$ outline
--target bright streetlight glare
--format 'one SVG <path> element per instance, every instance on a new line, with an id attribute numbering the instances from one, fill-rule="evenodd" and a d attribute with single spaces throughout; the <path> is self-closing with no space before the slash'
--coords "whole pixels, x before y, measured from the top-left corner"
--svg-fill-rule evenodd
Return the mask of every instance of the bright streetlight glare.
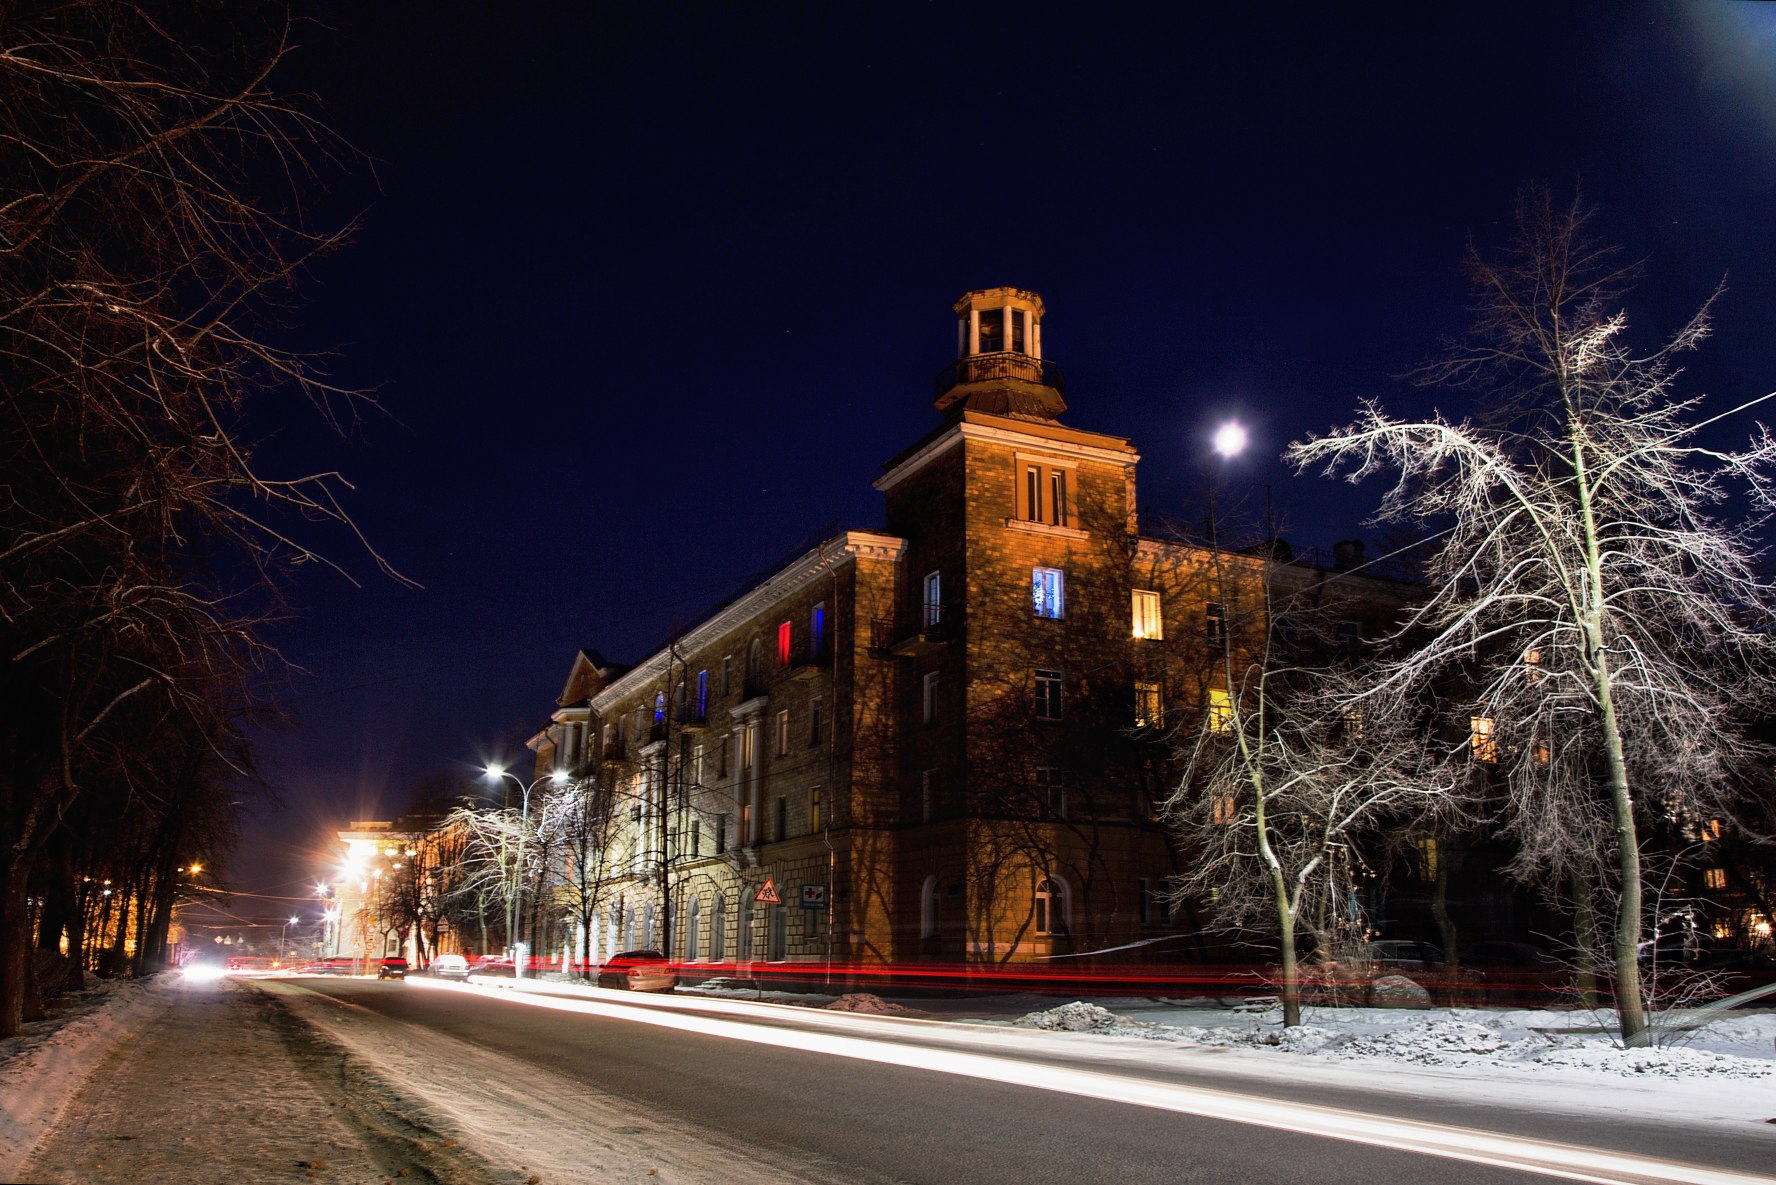
<path id="1" fill-rule="evenodd" d="M 486 779 L 498 781 L 505 773 L 503 766 L 495 764 L 486 766 L 484 771 Z"/>
<path id="2" fill-rule="evenodd" d="M 1246 429 L 1236 421 L 1230 421 L 1218 427 L 1213 439 L 1213 447 L 1215 452 L 1224 457 L 1230 458 L 1244 451 L 1248 443 L 1248 434 Z"/>

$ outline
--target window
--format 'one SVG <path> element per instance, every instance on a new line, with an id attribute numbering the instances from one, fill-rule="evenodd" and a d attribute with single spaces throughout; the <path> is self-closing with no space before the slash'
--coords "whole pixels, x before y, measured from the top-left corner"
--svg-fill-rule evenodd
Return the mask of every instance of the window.
<path id="1" fill-rule="evenodd" d="M 1034 713 L 1037 719 L 1048 720 L 1061 720 L 1063 704 L 1062 695 L 1062 674 L 1059 670 L 1037 669 L 1034 673 Z"/>
<path id="2" fill-rule="evenodd" d="M 664 719 L 666 711 L 666 694 L 662 691 L 656 693 L 653 710 L 653 719 L 655 724 L 661 723 Z"/>
<path id="3" fill-rule="evenodd" d="M 922 721 L 927 724 L 935 723 L 937 719 L 937 688 L 939 673 L 934 671 L 925 673 L 922 680 Z"/>
<path id="4" fill-rule="evenodd" d="M 940 937 L 940 882 L 936 876 L 927 876 L 923 883 L 921 893 L 921 937 L 929 939 Z"/>
<path id="5" fill-rule="evenodd" d="M 810 706 L 810 722 L 809 741 L 810 745 L 819 745 L 823 738 L 823 701 L 817 697 L 812 699 Z"/>
<path id="6" fill-rule="evenodd" d="M 742 893 L 739 904 L 736 944 L 738 962 L 748 962 L 752 959 L 753 937 L 752 933 L 753 891 Z"/>
<path id="7" fill-rule="evenodd" d="M 1711 867 L 1705 870 L 1705 887 L 1710 890 L 1725 890 L 1727 886 L 1725 869 L 1720 867 Z"/>
<path id="8" fill-rule="evenodd" d="M 709 673 L 707 669 L 698 671 L 694 707 L 694 719 L 699 722 L 707 718 L 709 691 Z"/>
<path id="9" fill-rule="evenodd" d="M 1338 644 L 1340 653 L 1343 658 L 1354 661 L 1360 657 L 1362 636 L 1360 623 L 1347 621 L 1338 623 Z"/>
<path id="10" fill-rule="evenodd" d="M 1163 627 L 1161 617 L 1160 596 L 1158 592 L 1147 590 L 1132 590 L 1132 634 L 1135 639 L 1159 640 L 1163 638 Z"/>
<path id="11" fill-rule="evenodd" d="M 1210 732 L 1224 734 L 1230 732 L 1233 724 L 1233 709 L 1230 695 L 1227 690 L 1219 688 L 1209 688 L 1206 712 L 1206 723 Z"/>
<path id="12" fill-rule="evenodd" d="M 1067 792 L 1063 769 L 1055 767 L 1037 767 L 1035 775 L 1037 802 L 1055 818 L 1064 819 L 1068 817 Z"/>
<path id="13" fill-rule="evenodd" d="M 786 668 L 791 664 L 793 638 L 791 621 L 784 621 L 779 626 L 777 632 L 777 663 L 779 668 Z"/>
<path id="14" fill-rule="evenodd" d="M 1439 874 L 1439 852 L 1437 840 L 1433 837 L 1423 837 L 1415 841 L 1417 861 L 1417 873 L 1420 880 L 1427 883 L 1435 882 Z"/>
<path id="15" fill-rule="evenodd" d="M 694 750 L 691 773 L 693 785 L 703 786 L 705 773 L 705 746 L 699 743 Z"/>
<path id="16" fill-rule="evenodd" d="M 727 835 L 728 815 L 717 815 L 715 822 L 714 851 L 718 855 L 727 852 Z"/>
<path id="17" fill-rule="evenodd" d="M 810 611 L 810 620 L 809 653 L 812 661 L 818 662 L 824 658 L 826 644 L 825 629 L 826 606 L 824 602 L 819 602 Z"/>
<path id="18" fill-rule="evenodd" d="M 699 957 L 699 937 L 701 904 L 700 899 L 693 897 L 689 904 L 685 943 L 685 957 L 687 962 L 696 962 Z"/>
<path id="19" fill-rule="evenodd" d="M 1034 568 L 1032 572 L 1031 590 L 1033 610 L 1037 617 L 1057 619 L 1064 617 L 1065 601 L 1064 588 L 1065 578 L 1062 570 L 1051 568 Z"/>
<path id="20" fill-rule="evenodd" d="M 776 738 L 776 756 L 787 756 L 789 752 L 790 736 L 790 730 L 789 713 L 787 709 L 777 713 L 775 734 Z"/>
<path id="21" fill-rule="evenodd" d="M 1004 309 L 983 309 L 978 312 L 978 353 L 982 354 L 1000 352 L 1005 349 L 1004 336 Z"/>
<path id="22" fill-rule="evenodd" d="M 729 771 L 729 754 L 731 738 L 724 737 L 717 744 L 718 767 L 716 774 L 718 779 L 727 778 Z"/>
<path id="23" fill-rule="evenodd" d="M 1496 722 L 1491 716 L 1470 716 L 1470 743 L 1473 760 L 1495 765 L 1499 759 L 1496 733 Z"/>
<path id="24" fill-rule="evenodd" d="M 810 792 L 809 817 L 810 831 L 818 833 L 822 828 L 822 800 L 823 796 L 821 787 L 817 786 L 812 788 Z"/>
<path id="25" fill-rule="evenodd" d="M 700 855 L 700 821 L 694 820 L 690 823 L 689 836 L 689 854 L 694 857 Z"/>
<path id="26" fill-rule="evenodd" d="M 928 769 L 921 772 L 921 818 L 923 822 L 930 822 L 934 816 L 934 802 L 933 781 L 934 771 Z"/>
<path id="27" fill-rule="evenodd" d="M 1537 648 L 1530 648 L 1525 652 L 1524 661 L 1526 669 L 1526 681 L 1531 685 L 1538 684 L 1543 676 L 1542 663 L 1542 651 Z"/>
<path id="28" fill-rule="evenodd" d="M 1066 891 L 1062 882 L 1056 877 L 1044 877 L 1037 882 L 1034 894 L 1034 930 L 1038 935 L 1063 936 L 1067 933 Z"/>
<path id="29" fill-rule="evenodd" d="M 787 838 L 787 797 L 779 796 L 776 801 L 775 808 L 775 838 L 779 843 Z"/>
<path id="30" fill-rule="evenodd" d="M 723 657 L 721 671 L 720 694 L 725 697 L 731 694 L 731 683 L 732 657 Z"/>
<path id="31" fill-rule="evenodd" d="M 811 944 L 819 943 L 823 937 L 823 918 L 821 909 L 803 908 L 805 931 L 805 941 Z"/>
<path id="32" fill-rule="evenodd" d="M 1223 644 L 1226 638 L 1224 605 L 1217 603 L 1206 603 L 1205 608 L 1205 635 L 1209 644 L 1218 646 Z"/>
<path id="33" fill-rule="evenodd" d="M 1163 709 L 1160 684 L 1156 682 L 1136 682 L 1135 687 L 1134 723 L 1137 728 L 1157 728 L 1163 725 Z"/>
<path id="34" fill-rule="evenodd" d="M 1072 465 L 1051 459 L 1019 456 L 1015 459 L 1017 479 L 1013 520 L 1072 529 Z"/>
<path id="35" fill-rule="evenodd" d="M 923 584 L 923 595 L 921 619 L 922 625 L 928 628 L 939 624 L 942 617 L 942 605 L 941 572 L 933 571 L 925 576 Z"/>
<path id="36" fill-rule="evenodd" d="M 724 894 L 717 892 L 714 897 L 710 925 L 710 960 L 717 962 L 724 961 L 726 950 L 726 929 L 725 925 L 726 907 L 726 899 Z"/>
<path id="37" fill-rule="evenodd" d="M 1366 719 L 1365 708 L 1358 706 L 1352 706 L 1344 709 L 1342 716 L 1343 726 L 1343 739 L 1346 745 L 1358 745 L 1366 739 Z"/>
<path id="38" fill-rule="evenodd" d="M 763 667 L 763 656 L 762 641 L 755 638 L 750 647 L 748 661 L 748 675 L 755 679 L 762 675 Z"/>

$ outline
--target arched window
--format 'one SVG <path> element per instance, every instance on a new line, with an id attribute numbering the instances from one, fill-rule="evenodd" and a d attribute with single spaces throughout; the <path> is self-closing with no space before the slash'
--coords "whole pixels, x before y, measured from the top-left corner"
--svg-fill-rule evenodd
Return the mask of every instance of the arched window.
<path id="1" fill-rule="evenodd" d="M 748 675 L 754 678 L 761 677 L 763 669 L 763 648 L 761 640 L 755 638 L 751 644 L 748 662 Z"/>
<path id="2" fill-rule="evenodd" d="M 773 962 L 784 962 L 787 957 L 787 907 L 782 904 L 767 906 L 767 960 Z"/>
<path id="3" fill-rule="evenodd" d="M 1034 896 L 1034 930 L 1039 935 L 1063 936 L 1068 933 L 1069 897 L 1065 881 L 1058 877 L 1049 876 L 1037 880 Z"/>
<path id="4" fill-rule="evenodd" d="M 650 902 L 645 908 L 642 944 L 644 948 L 651 949 L 655 948 L 655 906 Z"/>
<path id="5" fill-rule="evenodd" d="M 751 931 L 753 907 L 753 892 L 749 891 L 742 894 L 739 905 L 736 945 L 738 962 L 743 963 L 749 962 L 752 957 L 752 936 Z"/>
<path id="6" fill-rule="evenodd" d="M 689 904 L 684 940 L 685 960 L 689 962 L 697 961 L 699 957 L 700 898 L 693 897 Z"/>
<path id="7" fill-rule="evenodd" d="M 937 876 L 927 876 L 924 881 L 921 894 L 921 938 L 936 938 L 940 936 L 940 915 L 941 885 Z"/>
<path id="8" fill-rule="evenodd" d="M 726 956 L 726 944 L 725 923 L 726 899 L 724 894 L 718 892 L 714 895 L 710 927 L 710 960 L 717 962 L 724 961 Z"/>

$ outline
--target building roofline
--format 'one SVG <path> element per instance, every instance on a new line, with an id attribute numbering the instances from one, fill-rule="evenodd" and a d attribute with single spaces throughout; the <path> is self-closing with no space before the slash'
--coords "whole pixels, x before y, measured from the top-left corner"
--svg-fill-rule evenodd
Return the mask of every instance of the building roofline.
<path id="1" fill-rule="evenodd" d="M 1127 438 L 973 411 L 965 411 L 957 422 L 944 425 L 885 463 L 883 474 L 873 484 L 875 489 L 884 492 L 965 440 L 971 440 L 1038 448 L 1057 455 L 1124 465 L 1136 464 L 1140 458 Z"/>
<path id="2" fill-rule="evenodd" d="M 678 655 L 691 654 L 740 625 L 771 604 L 781 600 L 859 556 L 898 560 L 905 551 L 906 540 L 883 532 L 847 530 L 794 559 L 765 580 L 669 644 L 652 653 L 592 698 L 591 708 L 600 715 L 612 705 L 665 674 Z"/>

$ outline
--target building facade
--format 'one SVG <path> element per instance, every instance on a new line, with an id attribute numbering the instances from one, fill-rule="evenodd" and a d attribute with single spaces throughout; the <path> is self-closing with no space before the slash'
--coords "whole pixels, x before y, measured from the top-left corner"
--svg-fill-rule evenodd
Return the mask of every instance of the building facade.
<path id="1" fill-rule="evenodd" d="M 1042 353 L 1043 301 L 1028 290 L 997 288 L 966 293 L 955 305 L 958 357 L 938 376 L 933 430 L 888 461 L 874 485 L 885 497 L 884 529 L 835 534 L 625 672 L 577 659 L 551 725 L 531 741 L 540 773 L 562 768 L 599 786 L 609 818 L 591 949 L 576 958 L 651 947 L 719 976 L 763 964 L 826 964 L 849 979 L 877 968 L 991 969 L 1117 961 L 1150 939 L 1203 923 L 1168 906 L 1164 885 L 1186 858 L 1159 817 L 1180 733 L 1200 727 L 1227 695 L 1221 645 L 1230 588 L 1257 588 L 1265 558 L 1141 534 L 1136 511 L 1137 452 L 1128 439 L 1067 426 L 1061 379 Z M 1291 564 L 1297 587 L 1324 586 L 1351 606 L 1351 643 L 1380 632 L 1400 603 L 1375 582 Z"/>

